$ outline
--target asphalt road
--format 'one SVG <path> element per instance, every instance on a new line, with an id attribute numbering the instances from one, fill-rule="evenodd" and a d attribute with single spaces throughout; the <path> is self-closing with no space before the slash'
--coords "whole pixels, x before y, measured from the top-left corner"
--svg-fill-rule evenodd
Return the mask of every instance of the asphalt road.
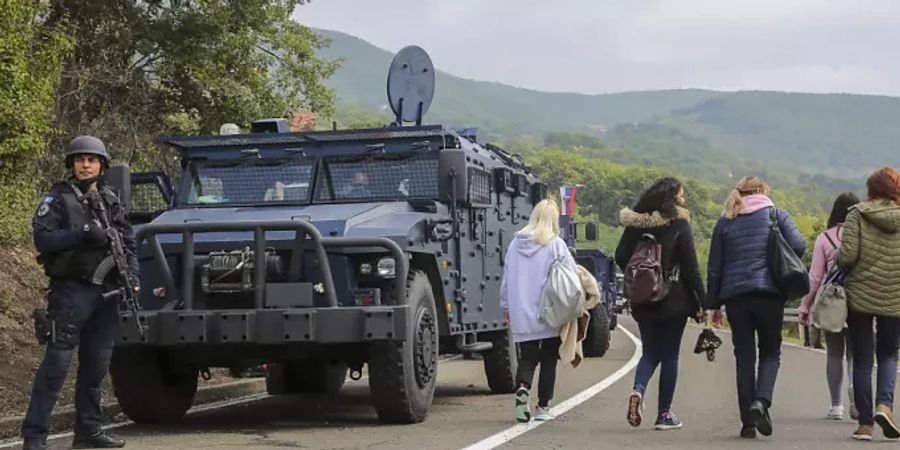
<path id="1" fill-rule="evenodd" d="M 624 330 L 615 332 L 609 354 L 604 358 L 587 360 L 578 370 L 560 366 L 555 406 L 565 412 L 553 421 L 537 426 L 518 426 L 513 419 L 511 395 L 489 396 L 481 361 L 456 359 L 439 365 L 439 383 L 431 413 L 423 424 L 398 426 L 378 424 L 365 381 L 349 382 L 336 399 L 304 396 L 266 397 L 247 403 L 189 415 L 183 424 L 172 426 L 132 425 L 115 430 L 128 440 L 128 449 L 296 448 L 353 449 L 426 448 L 430 449 L 491 448 L 640 448 L 644 449 L 753 448 L 763 445 L 775 449 L 826 449 L 855 448 L 860 445 L 897 446 L 877 434 L 875 443 L 859 443 L 849 438 L 856 425 L 849 420 L 829 421 L 824 418 L 829 403 L 824 377 L 824 354 L 786 345 L 782 357 L 782 368 L 772 412 L 775 431 L 771 437 L 749 441 L 738 438 L 739 427 L 734 380 L 734 366 L 729 334 L 721 333 L 725 343 L 712 363 L 691 351 L 699 329 L 690 328 L 683 345 L 679 384 L 673 409 L 685 423 L 684 429 L 664 432 L 652 430 L 653 417 L 646 417 L 642 428 L 632 428 L 625 422 L 625 400 L 630 390 L 635 359 L 639 351 Z M 654 378 L 648 390 L 646 411 L 655 411 L 656 386 Z M 52 448 L 67 448 L 71 437 L 51 441 Z M 620 321 L 629 330 L 637 329 L 628 317 Z"/>

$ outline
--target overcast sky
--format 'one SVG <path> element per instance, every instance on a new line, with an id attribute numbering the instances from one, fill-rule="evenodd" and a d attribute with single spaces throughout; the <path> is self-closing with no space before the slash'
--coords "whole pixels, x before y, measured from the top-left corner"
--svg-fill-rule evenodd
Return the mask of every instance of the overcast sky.
<path id="1" fill-rule="evenodd" d="M 438 68 L 458 76 L 542 90 L 595 93 L 689 87 L 735 90 L 755 89 L 812 92 L 839 92 L 900 95 L 900 0 L 456 0 L 317 0 L 296 10 L 295 18 L 306 25 L 351 33 L 391 52 L 413 43 L 426 48 Z"/>

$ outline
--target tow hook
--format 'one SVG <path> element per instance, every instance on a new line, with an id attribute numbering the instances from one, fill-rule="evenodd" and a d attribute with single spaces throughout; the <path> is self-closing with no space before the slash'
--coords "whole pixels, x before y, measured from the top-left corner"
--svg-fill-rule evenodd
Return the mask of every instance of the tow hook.
<path id="1" fill-rule="evenodd" d="M 349 376 L 351 380 L 356 381 L 360 380 L 362 377 L 362 373 L 363 363 L 359 362 L 354 362 L 356 363 L 351 363 L 349 368 L 350 370 Z"/>

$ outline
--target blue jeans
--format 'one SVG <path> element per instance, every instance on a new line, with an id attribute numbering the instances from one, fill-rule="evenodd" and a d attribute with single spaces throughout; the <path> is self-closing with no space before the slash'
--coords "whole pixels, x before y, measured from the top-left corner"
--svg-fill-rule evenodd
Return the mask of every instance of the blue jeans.
<path id="1" fill-rule="evenodd" d="M 77 347 L 79 363 L 75 393 L 75 435 L 92 435 L 100 431 L 102 423 L 101 400 L 101 384 L 108 371 L 115 337 L 118 318 L 116 301 L 102 300 L 100 288 L 73 281 L 51 280 L 51 293 L 49 299 L 49 313 L 55 324 L 56 333 L 55 340 L 47 345 L 44 358 L 34 378 L 29 406 L 22 428 L 22 434 L 25 440 L 44 441 L 48 434 L 52 411 L 68 373 L 70 364 Z"/>
<path id="2" fill-rule="evenodd" d="M 677 381 L 679 353 L 683 334 L 686 324 L 686 317 L 677 317 L 661 321 L 645 320 L 638 322 L 641 337 L 643 352 L 637 366 L 634 381 L 634 390 L 643 394 L 657 366 L 661 366 L 658 397 L 658 412 L 662 413 L 670 410 L 673 399 Z"/>
<path id="3" fill-rule="evenodd" d="M 853 353 L 853 388 L 856 405 L 859 415 L 858 423 L 862 425 L 874 425 L 874 410 L 872 394 L 872 377 L 873 361 L 876 356 L 878 361 L 875 402 L 893 408 L 898 360 L 898 339 L 900 339 L 900 318 L 860 313 L 849 310 L 848 315 L 848 325 Z M 873 319 L 875 323 L 877 337 L 873 337 Z"/>

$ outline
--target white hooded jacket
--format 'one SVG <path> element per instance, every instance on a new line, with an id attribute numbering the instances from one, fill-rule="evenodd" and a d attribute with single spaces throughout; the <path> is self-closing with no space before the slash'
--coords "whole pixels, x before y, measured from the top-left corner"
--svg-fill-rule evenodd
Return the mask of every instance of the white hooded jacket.
<path id="1" fill-rule="evenodd" d="M 560 336 L 560 330 L 551 326 L 540 319 L 541 303 L 541 294 L 548 277 L 550 267 L 557 255 L 562 256 L 571 269 L 575 271 L 575 262 L 563 240 L 557 237 L 547 245 L 538 244 L 529 234 L 517 234 L 510 244 L 506 253 L 504 271 L 500 294 L 501 307 L 508 310 L 513 339 L 517 343 Z"/>

